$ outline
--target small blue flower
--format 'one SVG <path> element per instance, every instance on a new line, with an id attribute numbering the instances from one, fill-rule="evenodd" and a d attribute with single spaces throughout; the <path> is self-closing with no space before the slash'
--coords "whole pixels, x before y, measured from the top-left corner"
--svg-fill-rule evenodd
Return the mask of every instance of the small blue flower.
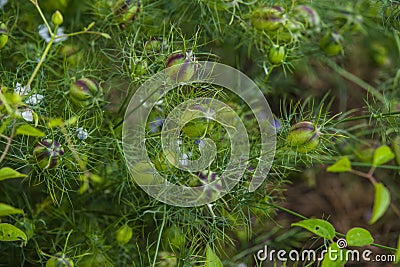
<path id="1" fill-rule="evenodd" d="M 153 121 L 151 121 L 149 125 L 150 127 L 150 131 L 153 133 L 159 132 L 161 129 L 164 122 L 164 119 L 159 117 L 158 117 Z"/>

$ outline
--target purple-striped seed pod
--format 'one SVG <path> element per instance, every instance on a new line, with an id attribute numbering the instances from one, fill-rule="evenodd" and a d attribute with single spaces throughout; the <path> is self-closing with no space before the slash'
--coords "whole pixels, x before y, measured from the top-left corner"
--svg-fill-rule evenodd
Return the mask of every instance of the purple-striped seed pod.
<path id="1" fill-rule="evenodd" d="M 299 5 L 295 7 L 294 6 L 293 13 L 294 11 L 294 16 L 299 22 L 303 23 L 306 28 L 311 29 L 320 30 L 320 25 L 321 23 L 320 18 L 316 10 L 311 7 L 307 5 Z"/>
<path id="2" fill-rule="evenodd" d="M 280 26 L 282 26 L 285 20 L 284 17 L 284 10 L 282 7 L 278 6 L 274 6 L 272 7 L 266 7 L 255 9 L 252 14 L 251 20 L 252 24 L 256 29 L 260 30 L 273 31 L 277 30 Z"/>
<path id="3" fill-rule="evenodd" d="M 94 80 L 90 78 L 82 78 L 72 83 L 69 93 L 71 101 L 78 106 L 85 107 L 90 105 L 98 101 L 102 100 L 103 95 L 102 90 L 98 83 Z"/>
<path id="4" fill-rule="evenodd" d="M 171 55 L 167 58 L 166 65 L 166 73 L 168 77 L 179 82 L 185 82 L 190 80 L 193 76 L 197 68 L 196 65 L 196 59 L 194 55 L 191 51 L 187 51 L 185 54 L 181 53 L 176 53 Z"/>
<path id="5" fill-rule="evenodd" d="M 295 147 L 298 152 L 303 153 L 309 152 L 317 147 L 320 141 L 319 138 L 321 134 L 320 128 L 313 123 L 308 121 L 303 121 L 298 123 L 297 123 L 290 128 L 287 138 L 287 144 L 291 147 Z"/>
<path id="6" fill-rule="evenodd" d="M 39 167 L 42 169 L 51 169 L 57 167 L 59 163 L 59 159 L 64 153 L 64 151 L 62 147 L 59 142 L 51 140 L 52 139 L 44 139 L 36 146 L 33 152 L 33 155 L 37 162 Z"/>
<path id="7" fill-rule="evenodd" d="M 140 0 L 139 0 L 135 3 L 131 0 L 119 0 L 114 6 L 114 13 L 116 17 L 116 19 L 121 28 L 121 29 L 125 29 L 126 25 L 126 24 L 131 22 L 136 18 L 140 11 L 140 7 L 141 5 Z"/>

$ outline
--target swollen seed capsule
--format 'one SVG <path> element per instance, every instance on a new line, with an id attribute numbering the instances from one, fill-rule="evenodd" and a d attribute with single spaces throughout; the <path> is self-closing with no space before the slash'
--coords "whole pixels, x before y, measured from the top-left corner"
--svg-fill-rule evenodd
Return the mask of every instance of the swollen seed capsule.
<path id="1" fill-rule="evenodd" d="M 287 137 L 287 144 L 292 147 L 296 147 L 297 151 L 301 153 L 305 153 L 314 149 L 318 146 L 319 142 L 319 137 L 321 133 L 318 126 L 317 128 L 312 122 L 307 121 L 303 121 L 295 124 L 291 128 Z"/>
<path id="2" fill-rule="evenodd" d="M 318 31 L 320 28 L 320 24 L 321 24 L 319 15 L 318 14 L 312 7 L 305 5 L 298 5 L 300 6 L 296 6 L 293 10 L 294 14 L 294 16 L 299 22 L 303 23 L 306 28 L 310 29 L 314 29 Z"/>
<path id="3" fill-rule="evenodd" d="M 71 101 L 78 106 L 85 107 L 90 105 L 101 100 L 103 95 L 102 90 L 98 83 L 94 80 L 89 78 L 81 78 L 73 83 L 70 88 L 69 92 Z"/>
<path id="4" fill-rule="evenodd" d="M 328 33 L 324 35 L 320 41 L 320 47 L 323 52 L 328 56 L 335 56 L 339 54 L 343 49 L 342 44 L 342 38 L 339 34 L 335 33 Z"/>
<path id="5" fill-rule="evenodd" d="M 278 29 L 284 22 L 284 10 L 283 8 L 278 6 L 273 6 L 275 7 L 267 7 L 261 8 L 254 10 L 254 11 L 251 18 L 252 24 L 255 28 L 259 30 L 274 31 Z"/>
<path id="6" fill-rule="evenodd" d="M 3 23 L 1 23 L 0 26 L 0 49 L 1 49 L 7 44 L 8 40 L 8 30 L 7 26 Z"/>
<path id="7" fill-rule="evenodd" d="M 63 22 L 63 16 L 60 11 L 58 11 L 58 10 L 54 12 L 51 19 L 52 19 L 53 24 L 57 26 L 62 24 Z"/>
<path id="8" fill-rule="evenodd" d="M 170 78 L 179 82 L 185 82 L 190 80 L 193 76 L 196 70 L 196 66 L 195 62 L 196 60 L 194 55 L 191 51 L 187 51 L 185 54 L 181 53 L 172 54 L 167 58 L 166 65 L 166 73 Z"/>
<path id="9" fill-rule="evenodd" d="M 124 225 L 118 229 L 116 235 L 116 239 L 119 244 L 123 245 L 127 243 L 131 240 L 133 233 L 133 229 L 127 225 Z"/>
<path id="10" fill-rule="evenodd" d="M 120 0 L 115 4 L 114 9 L 114 13 L 116 17 L 116 19 L 122 29 L 126 28 L 126 24 L 132 22 L 136 17 L 140 10 L 140 2 L 139 0 L 135 3 L 134 4 L 132 0 Z"/>
<path id="11" fill-rule="evenodd" d="M 285 58 L 286 54 L 284 46 L 275 46 L 271 48 L 268 55 L 268 58 L 271 64 L 277 65 L 281 65 L 283 62 Z"/>
<path id="12" fill-rule="evenodd" d="M 36 146 L 33 152 L 33 155 L 37 162 L 39 167 L 43 169 L 51 169 L 57 167 L 59 163 L 59 159 L 64 153 L 62 146 L 56 141 L 54 141 L 50 139 L 44 139 Z"/>
<path id="13" fill-rule="evenodd" d="M 67 257 L 68 256 L 62 253 L 57 253 L 56 255 L 48 260 L 46 264 L 46 267 L 74 267 L 74 264 L 72 260 Z"/>

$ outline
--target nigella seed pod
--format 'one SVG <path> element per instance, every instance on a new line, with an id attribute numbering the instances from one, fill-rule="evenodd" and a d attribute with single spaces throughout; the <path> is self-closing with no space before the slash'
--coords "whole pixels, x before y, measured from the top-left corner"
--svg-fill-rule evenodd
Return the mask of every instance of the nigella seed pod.
<path id="1" fill-rule="evenodd" d="M 259 30 L 274 31 L 278 29 L 284 22 L 284 10 L 283 8 L 278 6 L 273 6 L 275 7 L 267 7 L 261 8 L 254 10 L 254 11 L 251 18 L 252 24 L 255 28 Z"/>
<path id="2" fill-rule="evenodd" d="M 47 261 L 45 266 L 48 267 L 74 267 L 74 264 L 72 260 L 66 255 L 62 253 L 57 253 L 56 255 L 51 258 Z"/>
<path id="3" fill-rule="evenodd" d="M 276 65 L 281 65 L 283 62 L 285 58 L 286 54 L 285 47 L 283 46 L 273 46 L 270 50 L 268 56 L 268 58 L 271 64 Z"/>
<path id="4" fill-rule="evenodd" d="M 193 76 L 197 68 L 196 65 L 196 60 L 194 55 L 191 51 L 187 51 L 185 54 L 181 53 L 176 53 L 171 55 L 167 58 L 166 65 L 166 74 L 173 80 L 180 82 L 186 82 L 190 80 Z"/>
<path id="5" fill-rule="evenodd" d="M 318 31 L 320 30 L 320 25 L 321 23 L 320 18 L 317 12 L 311 7 L 307 5 L 298 5 L 300 6 L 296 6 L 293 10 L 294 14 L 294 16 L 299 22 L 303 23 L 306 28 L 311 29 Z"/>
<path id="6" fill-rule="evenodd" d="M 337 33 L 332 32 L 334 33 L 328 33 L 323 36 L 320 41 L 320 47 L 323 52 L 328 56 L 335 56 L 342 52 L 343 49 L 342 44 L 342 36 Z"/>
<path id="7" fill-rule="evenodd" d="M 54 141 L 50 139 L 44 139 L 36 146 L 33 152 L 33 155 L 37 162 L 39 167 L 43 169 L 51 169 L 57 167 L 59 163 L 59 159 L 64 153 L 64 151 L 61 145 L 56 141 Z"/>
<path id="8" fill-rule="evenodd" d="M 63 16 L 59 10 L 58 10 L 54 12 L 51 19 L 52 19 L 53 24 L 57 26 L 62 24 L 63 22 Z"/>
<path id="9" fill-rule="evenodd" d="M 114 13 L 116 17 L 116 19 L 122 29 L 126 28 L 126 24 L 132 22 L 140 12 L 140 5 L 141 5 L 139 0 L 135 3 L 131 0 L 120 0 L 115 4 L 114 9 Z"/>
<path id="10" fill-rule="evenodd" d="M 125 224 L 118 229 L 116 233 L 116 240 L 119 244 L 123 245 L 128 243 L 131 239 L 133 235 L 133 229 L 127 225 Z"/>
<path id="11" fill-rule="evenodd" d="M 98 83 L 94 80 L 89 78 L 82 78 L 72 83 L 69 93 L 71 101 L 78 106 L 85 107 L 102 100 L 103 93 L 101 88 Z"/>
<path id="12" fill-rule="evenodd" d="M 291 147 L 295 147 L 297 151 L 301 153 L 305 153 L 317 148 L 320 140 L 319 139 L 321 132 L 319 131 L 319 127 L 315 126 L 312 122 L 307 121 L 303 121 L 295 124 L 290 129 L 287 138 L 287 144 Z"/>
<path id="13" fill-rule="evenodd" d="M 8 30 L 7 26 L 3 23 L 0 23 L 0 49 L 1 49 L 7 44 L 8 40 Z"/>

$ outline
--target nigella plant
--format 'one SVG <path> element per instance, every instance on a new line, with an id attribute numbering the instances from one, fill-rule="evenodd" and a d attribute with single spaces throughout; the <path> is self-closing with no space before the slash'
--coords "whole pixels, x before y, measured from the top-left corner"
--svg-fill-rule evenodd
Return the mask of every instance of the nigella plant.
<path id="1" fill-rule="evenodd" d="M 62 147 L 60 143 L 54 140 L 49 139 L 45 139 L 39 142 L 39 143 L 35 148 L 33 152 L 33 155 L 38 165 L 41 169 L 51 169 L 55 168 L 59 165 L 61 157 L 64 153 L 63 147 Z"/>

